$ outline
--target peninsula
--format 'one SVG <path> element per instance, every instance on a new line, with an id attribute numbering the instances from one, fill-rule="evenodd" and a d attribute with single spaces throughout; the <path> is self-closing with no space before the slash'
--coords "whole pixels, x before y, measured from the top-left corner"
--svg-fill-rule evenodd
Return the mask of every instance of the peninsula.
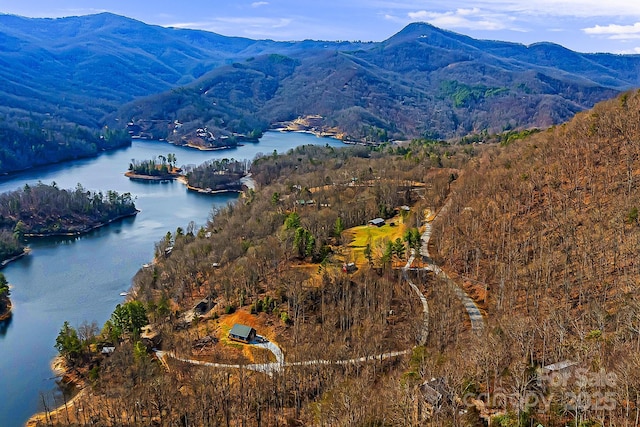
<path id="1" fill-rule="evenodd" d="M 75 189 L 59 189 L 55 183 L 48 185 L 40 183 L 34 186 L 25 185 L 22 189 L 0 194 L 0 262 L 5 263 L 16 259 L 25 253 L 24 238 L 59 236 L 71 236 L 83 234 L 122 218 L 138 214 L 130 193 L 121 194 L 110 190 L 105 193 L 88 191 L 79 183 Z"/>

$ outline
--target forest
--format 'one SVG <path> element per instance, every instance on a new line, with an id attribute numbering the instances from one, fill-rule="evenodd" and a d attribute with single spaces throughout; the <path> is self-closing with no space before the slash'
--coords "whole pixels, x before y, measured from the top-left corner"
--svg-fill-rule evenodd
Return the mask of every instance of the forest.
<path id="1" fill-rule="evenodd" d="M 572 121 L 506 144 L 456 146 L 417 140 L 406 146 L 357 147 L 341 150 L 325 147 L 301 147 L 283 155 L 265 156 L 255 160 L 250 168 L 258 186 L 239 202 L 213 213 L 209 224 L 198 231 L 192 224 L 168 233 L 157 243 L 155 263 L 134 276 L 135 301 L 161 339 L 160 348 L 168 354 L 160 362 L 145 347 L 144 336 L 133 331 L 114 335 L 112 325 L 79 342 L 91 354 L 91 344 L 107 341 L 117 347 L 110 357 L 91 356 L 85 380 L 93 396 L 81 394 L 60 424 L 90 425 L 291 425 L 576 426 L 639 425 L 640 379 L 638 275 L 635 253 L 640 237 L 638 206 L 640 92 L 630 92 L 579 115 Z M 249 324 L 281 347 L 289 364 L 268 374 L 250 370 L 251 363 L 273 362 L 273 355 L 258 348 L 230 343 L 225 334 L 235 322 Z M 451 279 L 419 267 L 401 272 L 411 253 L 413 228 L 424 229 L 433 229 L 428 253 Z M 463 289 L 481 309 L 485 328 L 473 330 L 452 282 Z M 428 335 L 421 340 L 422 310 L 406 280 L 414 281 L 428 303 Z M 372 237 L 383 232 L 398 236 L 404 250 L 394 249 L 389 257 L 389 239 Z M 186 317 L 203 298 L 213 302 L 210 311 Z M 362 226 L 375 216 L 389 220 L 383 231 Z M 213 368 L 192 361 L 240 364 L 240 368 Z M 367 245 L 364 258 L 353 245 L 361 232 Z M 376 356 L 373 362 L 338 363 L 364 356 Z M 399 206 L 410 207 L 405 216 L 398 213 Z M 356 271 L 340 268 L 353 261 Z M 395 350 L 397 357 L 379 357 Z M 116 318 L 133 319 L 121 313 Z"/>
<path id="2" fill-rule="evenodd" d="M 129 163 L 128 172 L 133 175 L 139 175 L 151 177 L 165 178 L 171 178 L 176 176 L 180 171 L 176 166 L 177 159 L 174 153 L 170 153 L 166 156 L 161 155 L 153 159 L 142 161 L 138 161 L 134 159 Z"/>
<path id="3" fill-rule="evenodd" d="M 246 192 L 246 198 L 217 212 L 205 228 L 198 230 L 193 225 L 167 233 L 157 244 L 154 266 L 141 269 L 134 279 L 135 299 L 143 304 L 153 329 L 161 333 L 161 349 L 206 360 L 246 363 L 269 360 L 268 354 L 222 343 L 227 325 L 234 319 L 248 319 L 260 324 L 260 331 L 283 347 L 288 360 L 341 359 L 412 349 L 422 323 L 418 304 L 412 304 L 411 290 L 403 283 L 399 272 L 392 267 L 405 262 L 408 250 L 386 255 L 387 240 L 371 241 L 371 257 L 356 259 L 348 245 L 347 230 L 383 213 L 387 218 L 399 217 L 395 207 L 407 204 L 416 207 L 403 223 L 388 227 L 389 231 L 414 229 L 421 222 L 426 199 L 444 202 L 455 166 L 468 162 L 469 154 L 452 146 L 416 143 L 399 155 L 390 147 L 374 151 L 365 147 L 342 148 L 303 146 L 283 155 L 274 154 L 257 159 L 251 167 L 258 189 Z M 78 423 L 83 424 L 82 416 L 99 418 L 106 424 L 146 423 L 154 419 L 162 425 L 173 425 L 185 417 L 196 425 L 226 425 L 225 416 L 253 425 L 259 417 L 265 425 L 314 423 L 314 405 L 325 401 L 321 413 L 338 421 L 344 411 L 326 397 L 344 390 L 344 381 L 363 382 L 358 387 L 401 374 L 403 362 L 392 360 L 357 366 L 313 366 L 294 368 L 272 376 L 248 372 L 215 372 L 168 360 L 168 371 L 143 349 L 146 336 L 129 333 L 114 339 L 108 324 L 91 340 L 80 340 L 85 353 L 76 360 L 91 360 L 82 368 L 93 391 L 101 396 L 109 388 L 109 397 L 76 401 L 75 408 L 83 408 Z M 184 317 L 199 300 L 209 297 L 215 301 L 213 311 L 188 321 Z M 116 351 L 107 358 L 89 354 L 92 346 L 115 345 Z M 343 272 L 343 263 L 357 261 L 360 266 L 356 273 Z M 129 405 L 133 392 L 139 397 L 140 411 Z M 176 383 L 184 384 L 184 395 L 172 392 Z M 301 206 L 298 200 L 315 200 L 313 204 Z M 207 393 L 201 396 L 203 385 L 210 382 Z M 108 421 L 100 408 L 108 408 Z"/>
<path id="4" fill-rule="evenodd" d="M 2 247 L 12 248 L 19 244 L 24 238 L 51 235 L 79 234 L 105 224 L 117 218 L 136 214 L 137 212 L 132 196 L 128 193 L 120 194 L 114 191 L 110 190 L 105 193 L 86 190 L 80 183 L 73 189 L 60 189 L 55 182 L 49 185 L 39 182 L 35 185 L 26 184 L 23 188 L 13 191 L 0 194 L 0 237 L 4 243 Z"/>
<path id="5" fill-rule="evenodd" d="M 85 127 L 49 118 L 45 119 L 33 115 L 29 118 L 15 117 L 11 114 L 6 116 L 0 113 L 0 175 L 42 165 L 97 155 L 101 151 L 124 147 L 131 143 L 130 136 L 124 129 L 112 130 L 106 127 L 100 130 Z"/>
<path id="6" fill-rule="evenodd" d="M 238 191 L 242 189 L 242 184 L 240 180 L 247 173 L 249 166 L 249 162 L 242 162 L 231 159 L 222 159 L 220 160 L 213 160 L 204 163 L 190 170 L 186 174 L 187 182 L 190 187 L 201 189 L 209 189 L 214 191 L 225 190 L 229 190 Z"/>

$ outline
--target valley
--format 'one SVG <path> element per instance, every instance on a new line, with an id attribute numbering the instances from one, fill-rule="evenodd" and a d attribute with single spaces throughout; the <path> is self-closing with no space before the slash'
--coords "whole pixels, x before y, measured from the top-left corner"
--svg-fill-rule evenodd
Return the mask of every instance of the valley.
<path id="1" fill-rule="evenodd" d="M 472 38 L 423 23 L 413 23 L 381 42 L 274 41 L 227 37 L 202 31 L 158 27 L 107 13 L 79 17 L 41 20 L 0 15 L 0 60 L 18 64 L 12 73 L 0 66 L 5 101 L 0 111 L 0 215 L 0 255 L 7 258 L 30 252 L 6 265 L 0 278 L 0 305 L 12 315 L 0 322 L 0 425 L 27 425 L 172 426 L 588 426 L 637 425 L 640 418 L 640 271 L 636 253 L 640 245 L 640 55 L 583 54 L 549 43 L 520 44 Z M 49 365 L 54 356 L 63 373 L 53 379 Z"/>
<path id="2" fill-rule="evenodd" d="M 51 20 L 0 15 L 0 34 L 6 48 L 0 52 L 0 75 L 5 83 L 0 91 L 5 102 L 0 108 L 0 138 L 7 142 L 0 147 L 0 174 L 93 155 L 128 145 L 130 135 L 152 139 L 165 139 L 177 144 L 214 148 L 254 139 L 278 123 L 321 118 L 313 127 L 350 142 L 380 142 L 418 138 L 451 140 L 477 134 L 546 127 L 564 122 L 576 113 L 639 84 L 640 59 L 635 56 L 578 53 L 546 42 L 527 46 L 497 41 L 477 40 L 423 23 L 412 24 L 381 42 L 338 42 L 322 41 L 278 42 L 225 36 L 204 31 L 159 27 L 108 13 Z"/>

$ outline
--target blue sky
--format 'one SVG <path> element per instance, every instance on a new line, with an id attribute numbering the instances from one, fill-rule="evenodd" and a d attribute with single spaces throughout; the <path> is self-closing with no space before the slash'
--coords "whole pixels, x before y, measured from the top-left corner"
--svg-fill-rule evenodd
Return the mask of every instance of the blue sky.
<path id="1" fill-rule="evenodd" d="M 422 21 L 476 38 L 512 41 L 527 44 L 544 41 L 556 42 L 576 51 L 587 52 L 640 53 L 640 1 L 636 0 L 353 0 L 346 1 L 328 0 L 317 1 L 295 0 L 181 0 L 0 0 L 0 12 L 32 17 L 56 17 L 82 15 L 107 11 L 137 19 L 150 24 L 208 30 L 228 36 L 242 36 L 256 39 L 293 40 L 311 39 L 381 41 L 393 35 L 410 22 Z"/>

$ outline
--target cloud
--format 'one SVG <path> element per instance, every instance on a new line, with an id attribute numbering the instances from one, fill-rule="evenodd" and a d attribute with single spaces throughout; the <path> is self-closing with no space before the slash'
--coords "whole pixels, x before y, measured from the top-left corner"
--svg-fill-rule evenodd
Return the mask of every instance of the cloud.
<path id="1" fill-rule="evenodd" d="M 269 5 L 269 2 L 263 1 L 256 1 L 258 2 L 253 2 L 251 5 L 251 7 L 256 8 L 263 6 Z"/>
<path id="2" fill-rule="evenodd" d="M 640 54 L 640 47 L 635 47 L 635 48 L 624 50 L 618 51 L 614 53 L 625 55 L 635 55 Z"/>
<path id="3" fill-rule="evenodd" d="M 242 28 L 243 35 L 248 36 L 270 37 L 274 34 L 273 30 L 280 30 L 288 26 L 292 23 L 292 19 L 286 18 L 247 17 L 246 17 L 218 17 L 210 20 L 195 22 L 182 22 L 165 25 L 167 27 L 196 29 L 201 30 L 210 31 L 222 34 L 230 34 L 237 33 L 237 29 Z"/>
<path id="4" fill-rule="evenodd" d="M 640 22 L 637 22 L 632 25 L 625 25 L 611 24 L 606 26 L 596 25 L 594 27 L 584 28 L 581 30 L 586 34 L 596 36 L 604 36 L 613 40 L 625 40 L 640 39 Z"/>
<path id="5" fill-rule="evenodd" d="M 492 13 L 487 13 L 478 8 L 460 8 L 454 11 L 435 12 L 424 10 L 410 12 L 406 15 L 413 21 L 425 21 L 438 27 L 453 29 L 457 29 L 461 28 L 479 30 L 493 30 L 516 29 L 511 25 L 513 18 L 504 15 Z"/>
<path id="6" fill-rule="evenodd" d="M 529 0 L 451 0 L 446 3 L 419 0 L 372 0 L 369 7 L 382 8 L 392 15 L 393 11 L 408 10 L 421 10 L 427 5 L 432 9 L 441 10 L 445 8 L 467 10 L 476 8 L 489 13 L 499 13 L 511 16 L 544 16 L 589 18 L 600 17 L 640 16 L 640 2 L 633 0 Z"/>

